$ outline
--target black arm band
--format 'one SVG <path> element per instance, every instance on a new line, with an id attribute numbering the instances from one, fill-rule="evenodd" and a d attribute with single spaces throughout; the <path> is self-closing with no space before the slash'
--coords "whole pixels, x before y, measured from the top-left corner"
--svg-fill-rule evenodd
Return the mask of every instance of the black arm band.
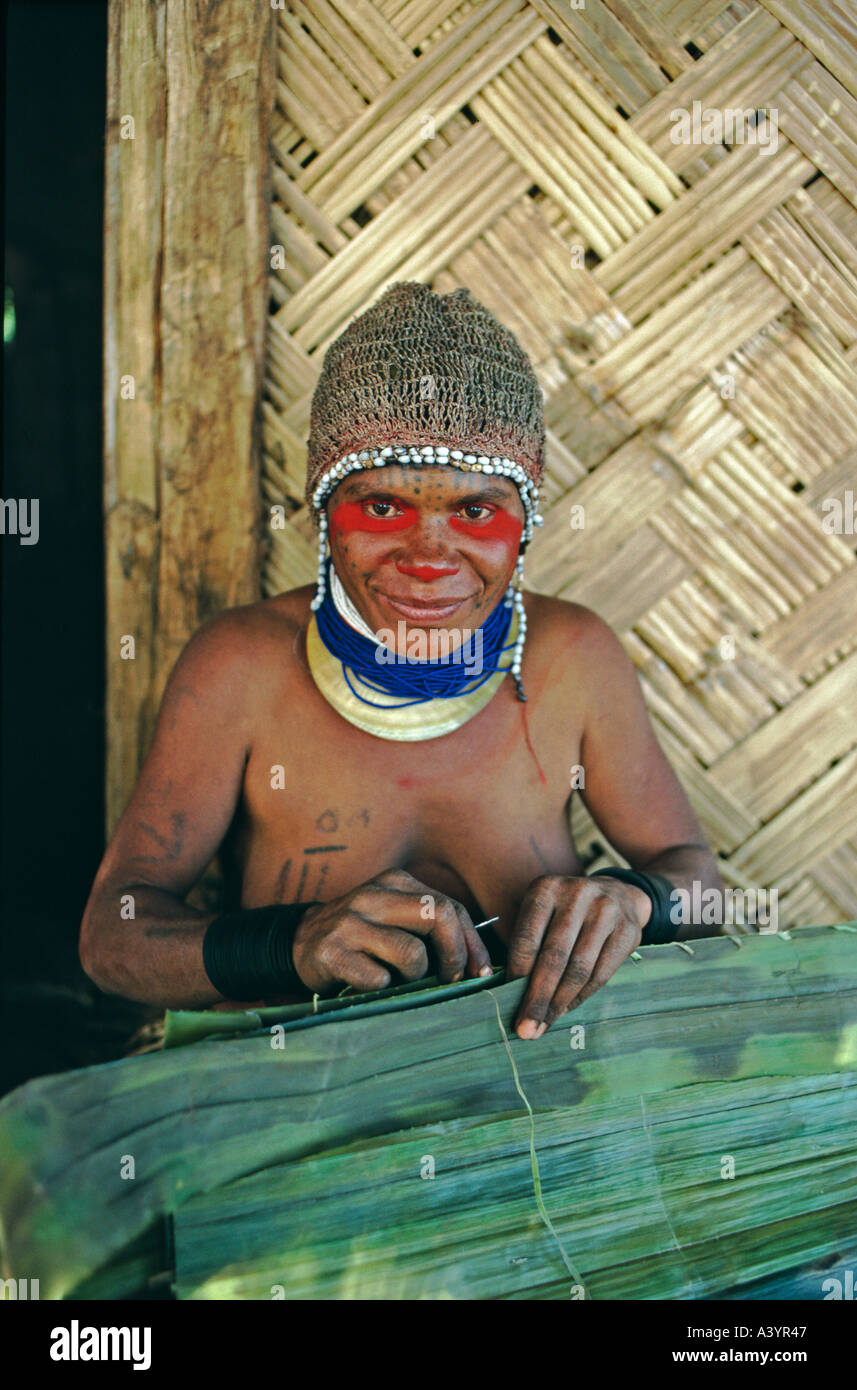
<path id="1" fill-rule="evenodd" d="M 203 965 L 211 983 L 227 1000 L 252 1001 L 278 995 L 299 994 L 307 996 L 311 993 L 298 976 L 292 957 L 292 943 L 297 927 L 308 909 L 319 904 L 306 902 L 224 912 L 210 924 L 203 939 Z"/>
<path id="2" fill-rule="evenodd" d="M 671 894 L 676 891 L 673 884 L 659 874 L 649 874 L 631 869 L 619 868 L 606 868 L 597 871 L 589 877 L 608 876 L 635 885 L 647 893 L 652 902 L 652 914 L 642 932 L 641 945 L 664 944 L 675 940 L 682 924 L 681 910 L 676 906 L 676 921 L 671 918 Z"/>

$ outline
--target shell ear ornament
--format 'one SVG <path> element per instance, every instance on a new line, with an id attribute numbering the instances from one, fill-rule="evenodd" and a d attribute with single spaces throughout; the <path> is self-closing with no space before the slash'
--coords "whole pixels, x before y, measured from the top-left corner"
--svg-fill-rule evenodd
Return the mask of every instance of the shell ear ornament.
<path id="1" fill-rule="evenodd" d="M 518 559 L 512 587 L 513 595 L 513 602 L 517 613 L 518 623 L 518 630 L 512 658 L 511 673 L 516 686 L 516 693 L 519 701 L 526 702 L 527 698 L 523 690 L 521 677 L 523 650 L 526 637 L 527 620 L 523 597 L 523 556 Z"/>
<path id="2" fill-rule="evenodd" d="M 319 517 L 318 558 L 318 567 L 316 592 L 311 602 L 311 608 L 314 612 L 322 605 L 326 592 L 327 523 L 327 519 L 324 512 L 320 510 Z"/>

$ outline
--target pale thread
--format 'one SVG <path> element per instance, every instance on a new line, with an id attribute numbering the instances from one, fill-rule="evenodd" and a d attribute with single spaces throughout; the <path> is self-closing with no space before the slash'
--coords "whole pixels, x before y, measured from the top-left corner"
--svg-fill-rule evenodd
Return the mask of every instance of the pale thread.
<path id="1" fill-rule="evenodd" d="M 515 1087 L 524 1103 L 528 1112 L 530 1125 L 530 1153 L 533 1184 L 536 1203 L 541 1218 L 557 1245 L 566 1268 L 577 1285 L 584 1287 L 584 1281 L 568 1255 L 547 1211 L 543 1200 L 540 1173 L 535 1143 L 535 1132 L 534 1113 L 521 1084 L 518 1071 L 502 1019 L 495 995 L 491 994 L 491 998 L 494 1005 L 501 1034 L 511 1065 Z"/>

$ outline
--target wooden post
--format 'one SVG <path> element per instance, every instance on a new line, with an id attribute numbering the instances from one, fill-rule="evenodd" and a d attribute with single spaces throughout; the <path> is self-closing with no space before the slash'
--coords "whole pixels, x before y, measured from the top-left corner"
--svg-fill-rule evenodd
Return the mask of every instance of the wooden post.
<path id="1" fill-rule="evenodd" d="M 205 619 L 226 607 L 258 598 L 260 549 L 259 426 L 266 330 L 270 191 L 268 134 L 275 92 L 275 28 L 271 6 L 238 0 L 109 0 L 106 151 L 104 323 L 105 336 L 106 716 L 106 829 L 110 835 L 134 786 L 169 670 L 189 637 Z"/>

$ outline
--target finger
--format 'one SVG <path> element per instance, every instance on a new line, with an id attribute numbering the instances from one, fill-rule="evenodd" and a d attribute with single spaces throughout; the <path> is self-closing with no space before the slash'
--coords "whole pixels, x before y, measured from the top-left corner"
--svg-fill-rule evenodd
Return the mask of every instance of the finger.
<path id="1" fill-rule="evenodd" d="M 434 919 L 427 924 L 430 928 L 429 937 L 436 956 L 438 977 L 444 982 L 455 982 L 463 977 L 469 958 L 469 947 L 466 933 L 468 929 L 476 936 L 470 916 L 462 905 L 442 895 L 436 895 L 434 907 Z M 485 963 L 491 963 L 485 951 Z"/>
<path id="2" fill-rule="evenodd" d="M 572 955 L 587 912 L 586 895 L 576 893 L 558 908 L 546 933 L 531 973 L 529 982 L 516 1016 L 515 1027 L 519 1037 L 529 1039 L 540 1036 L 547 1026 L 550 1006 L 561 981 L 567 971 L 580 972 L 584 967 L 580 959 L 575 965 Z M 581 983 L 590 977 L 588 969 Z"/>
<path id="3" fill-rule="evenodd" d="M 545 1019 L 548 1026 L 577 1002 L 591 983 L 604 948 L 623 920 L 622 915 L 616 904 L 607 898 L 599 898 L 589 907 L 565 970 L 550 1003 Z"/>
<path id="4" fill-rule="evenodd" d="M 428 973 L 429 960 L 425 945 L 419 936 L 395 927 L 381 926 L 367 921 L 361 930 L 350 936 L 349 946 L 373 957 L 384 965 L 391 965 L 408 981 L 419 979 Z"/>
<path id="5" fill-rule="evenodd" d="M 544 876 L 533 881 L 524 894 L 509 944 L 506 971 L 507 980 L 522 977 L 531 973 L 555 908 L 559 887 L 559 880 L 550 876 Z"/>
<path id="6" fill-rule="evenodd" d="M 403 883 L 398 870 L 391 870 L 378 877 L 389 882 L 374 881 L 351 898 L 352 909 L 375 924 L 401 927 L 420 936 L 429 938 L 431 948 L 429 959 L 435 957 L 437 974 L 443 982 L 452 982 L 462 978 L 469 959 L 468 943 L 465 934 L 468 928 L 472 930 L 472 920 L 464 907 L 445 895 L 431 892 L 408 875 L 404 876 L 422 892 L 393 887 L 393 877 Z M 477 949 L 480 968 L 491 962 L 486 949 L 483 953 Z"/>
<path id="7" fill-rule="evenodd" d="M 437 903 L 443 900 L 443 896 L 432 892 L 417 883 L 418 892 L 396 888 L 391 885 L 373 882 L 356 891 L 350 898 L 350 907 L 367 920 L 383 926 L 398 927 L 425 937 L 431 932 L 436 914 Z"/>
<path id="8" fill-rule="evenodd" d="M 467 974 L 473 977 L 486 977 L 494 974 L 489 952 L 479 932 L 472 926 L 464 926 L 465 941 L 467 949 Z"/>
<path id="9" fill-rule="evenodd" d="M 374 876 L 368 886 L 375 884 L 382 884 L 401 891 L 412 891 L 415 887 L 420 889 L 424 886 L 403 868 L 394 867 L 389 868 Z"/>
<path id="10" fill-rule="evenodd" d="M 617 969 L 636 947 L 638 943 L 639 930 L 632 925 L 621 923 L 605 942 L 589 981 L 580 991 L 570 1006 L 574 1009 L 608 982 Z"/>
<path id="11" fill-rule="evenodd" d="M 391 972 L 376 960 L 362 952 L 343 949 L 337 955 L 336 970 L 337 983 L 350 986 L 360 992 L 370 992 L 386 988 L 392 984 Z"/>

